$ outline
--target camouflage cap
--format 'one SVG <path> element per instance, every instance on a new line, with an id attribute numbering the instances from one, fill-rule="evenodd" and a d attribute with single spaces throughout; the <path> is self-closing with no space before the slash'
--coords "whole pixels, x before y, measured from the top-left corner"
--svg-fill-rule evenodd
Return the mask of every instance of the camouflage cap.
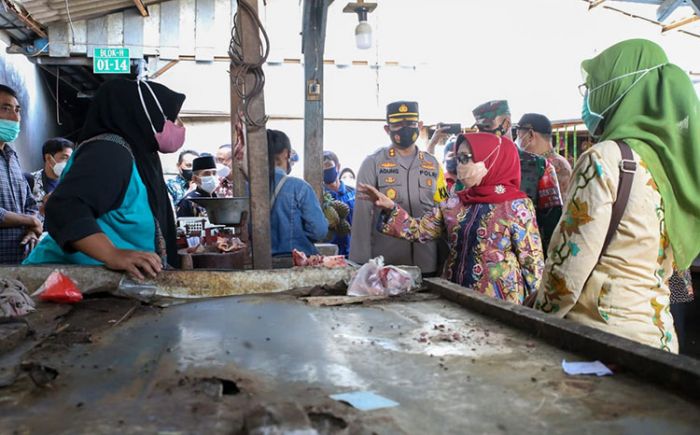
<path id="1" fill-rule="evenodd" d="M 477 106 L 472 112 L 477 125 L 487 125 L 492 123 L 495 118 L 502 115 L 510 115 L 508 103 L 506 100 L 493 100 Z"/>

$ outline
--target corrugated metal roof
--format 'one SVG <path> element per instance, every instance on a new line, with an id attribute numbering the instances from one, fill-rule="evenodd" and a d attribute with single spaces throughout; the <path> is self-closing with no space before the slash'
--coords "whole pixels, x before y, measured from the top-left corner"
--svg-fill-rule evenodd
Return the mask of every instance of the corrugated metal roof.
<path id="1" fill-rule="evenodd" d="M 0 29 L 4 30 L 10 37 L 14 41 L 22 43 L 30 43 L 38 36 L 23 23 L 11 12 L 0 6 Z"/>
<path id="2" fill-rule="evenodd" d="M 74 55 L 86 55 L 91 58 L 94 47 L 128 47 L 132 58 L 139 59 L 145 56 L 158 56 L 162 59 L 179 59 L 183 56 L 194 56 L 196 61 L 213 61 L 215 56 L 227 56 L 236 1 L 232 0 L 172 0 L 165 2 L 149 2 L 149 16 L 143 18 L 136 8 L 130 8 L 117 12 L 106 13 L 87 19 L 80 19 L 71 12 L 72 23 L 61 20 L 54 20 L 48 24 L 49 50 L 50 57 L 68 57 Z M 108 0 L 115 8 L 131 2 Z M 48 0 L 49 6 L 62 0 Z M 46 5 L 47 0 L 31 0 Z M 109 9 L 106 5 L 102 5 L 103 9 Z"/>
<path id="3" fill-rule="evenodd" d="M 47 24 L 58 21 L 68 21 L 68 15 L 74 21 L 96 17 L 132 8 L 136 9 L 134 0 L 52 0 L 18 0 L 36 20 L 43 24 Z M 143 0 L 143 4 L 146 6 L 163 2 L 163 0 Z"/>

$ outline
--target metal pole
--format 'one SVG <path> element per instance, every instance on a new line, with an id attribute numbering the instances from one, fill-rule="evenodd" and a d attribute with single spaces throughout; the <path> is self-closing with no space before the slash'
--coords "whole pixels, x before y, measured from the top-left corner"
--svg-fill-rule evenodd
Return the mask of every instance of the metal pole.
<path id="1" fill-rule="evenodd" d="M 577 131 L 577 127 L 578 126 L 574 125 L 573 130 L 573 156 L 574 166 L 578 158 L 578 146 Z"/>
<path id="2" fill-rule="evenodd" d="M 323 98 L 324 90 L 323 73 L 324 65 L 323 60 L 328 0 L 304 0 L 303 35 L 302 50 L 304 54 L 305 70 L 305 108 L 304 131 L 305 140 L 304 145 L 304 178 L 312 186 L 317 197 L 321 198 L 323 186 L 322 178 L 323 128 Z"/>

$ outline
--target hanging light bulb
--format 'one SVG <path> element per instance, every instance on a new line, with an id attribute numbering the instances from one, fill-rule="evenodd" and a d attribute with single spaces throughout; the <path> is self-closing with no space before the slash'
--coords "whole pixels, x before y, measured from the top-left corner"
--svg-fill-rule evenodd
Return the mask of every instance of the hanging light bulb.
<path id="1" fill-rule="evenodd" d="M 377 5 L 376 3 L 365 3 L 364 0 L 359 0 L 355 2 L 348 3 L 343 10 L 344 13 L 356 13 L 360 22 L 355 29 L 355 38 L 357 49 L 369 49 L 372 45 L 372 29 L 367 20 L 368 13 L 374 11 Z"/>
<path id="2" fill-rule="evenodd" d="M 356 45 L 358 49 L 367 49 L 371 48 L 372 44 L 372 29 L 366 20 L 361 20 L 355 29 L 355 33 Z"/>

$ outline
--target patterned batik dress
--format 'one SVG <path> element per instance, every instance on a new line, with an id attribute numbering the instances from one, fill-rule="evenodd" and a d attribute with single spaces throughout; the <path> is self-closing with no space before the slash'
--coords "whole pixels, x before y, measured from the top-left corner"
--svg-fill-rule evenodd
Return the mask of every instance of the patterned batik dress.
<path id="1" fill-rule="evenodd" d="M 617 195 L 621 155 L 616 142 L 608 141 L 596 145 L 581 156 L 574 170 L 566 210 L 551 240 L 542 284 L 534 308 L 668 351 L 677 352 L 678 346 L 670 310 L 668 281 L 673 271 L 673 256 L 666 231 L 662 198 L 649 170 L 636 153 L 633 153 L 638 164 L 627 206 L 617 231 L 605 253 L 601 257 L 601 251 L 611 218 L 613 204 Z"/>
<path id="2" fill-rule="evenodd" d="M 437 239 L 445 232 L 450 251 L 442 273 L 443 278 L 489 296 L 519 304 L 539 286 L 544 265 L 543 253 L 533 205 L 530 199 L 519 199 L 496 204 L 477 204 L 463 205 L 458 197 L 452 197 L 419 219 L 412 218 L 405 210 L 397 206 L 392 211 L 383 213 L 380 231 L 385 234 L 415 242 L 422 242 Z"/>

